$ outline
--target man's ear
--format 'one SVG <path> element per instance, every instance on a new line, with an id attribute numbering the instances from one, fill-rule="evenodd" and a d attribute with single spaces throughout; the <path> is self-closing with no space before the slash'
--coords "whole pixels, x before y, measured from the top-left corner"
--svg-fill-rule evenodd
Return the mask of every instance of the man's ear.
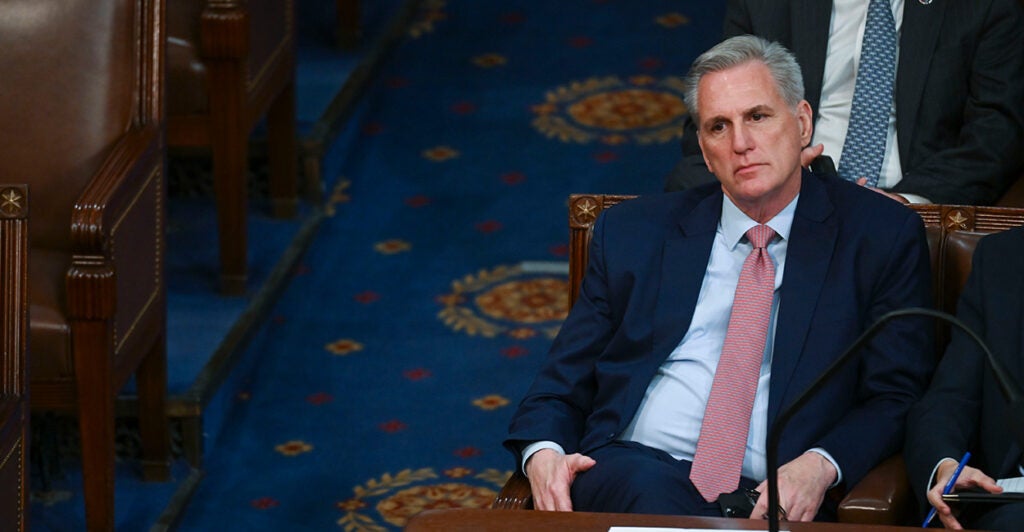
<path id="1" fill-rule="evenodd" d="M 809 104 L 806 100 L 801 100 L 797 106 L 797 117 L 799 124 L 800 134 L 803 146 L 807 146 L 810 142 L 813 131 L 813 112 Z"/>

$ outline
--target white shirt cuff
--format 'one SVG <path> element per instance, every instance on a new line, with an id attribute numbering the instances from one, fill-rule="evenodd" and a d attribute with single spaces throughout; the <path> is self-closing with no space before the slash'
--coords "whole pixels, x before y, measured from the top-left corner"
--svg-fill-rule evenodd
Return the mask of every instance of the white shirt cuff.
<path id="1" fill-rule="evenodd" d="M 526 463 L 531 456 L 537 452 L 544 449 L 552 449 L 563 455 L 565 454 L 564 450 L 558 443 L 551 441 L 540 441 L 529 444 L 522 452 L 521 469 L 524 475 L 526 475 Z"/>
<path id="2" fill-rule="evenodd" d="M 828 488 L 832 488 L 839 485 L 842 481 L 843 476 L 842 471 L 837 463 L 834 459 L 827 451 L 822 448 L 812 448 L 807 452 L 814 452 L 822 456 L 833 465 L 837 473 L 837 478 Z"/>
<path id="3" fill-rule="evenodd" d="M 914 204 L 931 204 L 932 202 L 928 199 L 924 197 L 915 194 L 903 193 L 899 193 L 899 195 L 903 196 L 909 203 Z"/>
<path id="4" fill-rule="evenodd" d="M 946 461 L 950 461 L 954 463 L 959 464 L 959 463 L 956 459 L 949 457 L 942 459 L 934 466 L 928 481 L 926 485 L 926 496 L 927 498 L 927 493 L 935 483 L 935 479 L 939 466 Z"/>

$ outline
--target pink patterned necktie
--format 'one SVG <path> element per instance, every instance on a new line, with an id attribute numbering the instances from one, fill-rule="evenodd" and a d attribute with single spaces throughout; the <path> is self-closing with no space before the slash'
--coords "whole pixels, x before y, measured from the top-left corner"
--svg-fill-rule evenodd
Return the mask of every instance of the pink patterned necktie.
<path id="1" fill-rule="evenodd" d="M 766 342 L 775 282 L 775 268 L 765 247 L 777 233 L 766 225 L 758 225 L 747 231 L 746 235 L 754 248 L 745 260 L 740 274 L 726 336 L 707 404 L 690 474 L 691 480 L 706 501 L 716 501 L 720 494 L 734 491 L 739 485 L 754 399 Z"/>

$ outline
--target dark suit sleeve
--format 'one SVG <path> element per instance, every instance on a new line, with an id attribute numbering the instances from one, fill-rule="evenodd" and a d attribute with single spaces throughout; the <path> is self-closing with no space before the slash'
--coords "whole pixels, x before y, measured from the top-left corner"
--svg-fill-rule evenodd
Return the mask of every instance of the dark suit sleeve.
<path id="1" fill-rule="evenodd" d="M 872 468 L 884 459 L 900 450 L 904 441 L 906 413 L 925 391 L 934 366 L 934 349 L 931 341 L 933 326 L 930 319 L 912 317 L 895 319 L 886 323 L 856 360 L 856 371 L 845 376 L 854 378 L 854 404 L 818 442 L 819 446 L 830 452 L 842 469 L 845 484 L 852 487 Z M 899 230 L 891 235 L 888 251 L 880 268 L 872 268 L 870 288 L 862 293 L 869 294 L 861 311 L 863 315 L 862 330 L 887 313 L 899 309 L 931 306 L 930 289 L 930 263 L 921 220 L 917 215 L 908 211 Z M 833 404 L 840 404 L 848 398 L 832 396 Z M 829 393 L 839 393 L 840 388 L 832 386 Z"/>
<path id="2" fill-rule="evenodd" d="M 960 23 L 957 8 L 951 5 L 947 25 L 940 36 L 914 128 L 909 137 L 903 131 L 899 139 L 911 138 L 911 146 L 901 147 L 901 153 L 911 149 L 909 161 L 903 160 L 904 178 L 891 190 L 895 192 L 918 194 L 935 203 L 952 204 L 993 204 L 1018 175 L 1024 162 L 1024 50 L 1024 22 L 1018 0 L 993 0 L 987 13 L 980 15 L 979 27 L 963 28 L 957 35 L 946 35 L 946 29 Z M 950 65 L 958 61 L 969 61 L 962 71 Z M 946 79 L 946 75 L 968 75 L 966 86 L 963 79 Z M 953 95 L 958 91 L 967 91 L 962 97 Z M 970 42 L 977 43 L 971 53 Z"/>
<path id="3" fill-rule="evenodd" d="M 904 455 L 912 488 L 922 508 L 928 507 L 925 495 L 934 466 L 943 458 L 958 458 L 964 451 L 973 449 L 981 413 L 983 379 L 986 366 L 981 349 L 961 331 L 954 327 L 951 339 L 927 393 L 908 415 L 908 429 Z M 979 244 L 974 255 L 972 270 L 958 303 L 957 316 L 969 327 L 980 335 L 985 336 L 984 299 L 986 282 L 992 282 L 990 261 L 993 257 L 983 239 Z"/>
<path id="4" fill-rule="evenodd" d="M 594 363 L 615 331 L 616 324 L 608 300 L 608 285 L 605 273 L 605 257 L 603 247 L 605 214 L 601 214 L 595 225 L 589 253 L 588 267 L 578 298 L 549 351 L 547 360 L 519 406 L 510 424 L 509 435 L 504 444 L 516 457 L 527 443 L 543 440 L 555 441 L 568 453 L 578 452 L 586 418 L 591 411 L 595 390 Z"/>

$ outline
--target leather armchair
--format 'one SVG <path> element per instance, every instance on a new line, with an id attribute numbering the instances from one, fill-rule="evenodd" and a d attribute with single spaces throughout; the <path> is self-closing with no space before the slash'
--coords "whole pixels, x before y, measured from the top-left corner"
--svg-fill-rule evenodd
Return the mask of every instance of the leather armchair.
<path id="1" fill-rule="evenodd" d="M 57 10 L 52 3 L 29 0 L 10 0 L 0 3 L 0 119 L 0 175 L 29 183 L 34 208 L 30 217 L 30 399 L 32 409 L 61 411 L 78 414 L 87 523 L 90 530 L 110 530 L 114 528 L 115 397 L 134 374 L 137 390 L 143 473 L 148 480 L 168 478 L 169 435 L 165 410 L 166 374 L 164 244 L 166 191 L 163 115 L 164 0 L 65 0 Z"/>
<path id="2" fill-rule="evenodd" d="M 244 293 L 247 274 L 247 175 L 250 134 L 262 119 L 266 118 L 268 155 L 270 164 L 269 189 L 272 213 L 280 218 L 294 216 L 297 205 L 297 180 L 296 176 L 294 9 L 292 0 L 172 0 L 167 7 L 167 142 L 172 147 L 210 148 L 218 219 L 221 291 L 227 294 Z"/>
<path id="3" fill-rule="evenodd" d="M 1024 224 L 1024 209 L 946 205 L 913 205 L 913 209 L 921 216 L 926 226 L 931 256 L 936 307 L 953 314 L 960 291 L 967 279 L 974 248 L 980 238 L 986 234 Z M 898 525 L 911 524 L 911 517 L 916 515 L 916 502 L 911 492 L 902 455 L 895 455 L 879 464 L 844 495 L 838 507 L 839 522 L 861 524 Z M 569 199 L 569 300 L 571 305 L 576 300 L 588 261 L 587 255 L 593 224 L 602 210 L 636 196 L 572 194 Z M 531 509 L 532 501 L 529 480 L 517 470 L 506 483 L 492 504 L 493 509 Z M 939 345 L 943 347 L 948 336 L 948 327 L 939 326 Z"/>
<path id="4" fill-rule="evenodd" d="M 0 491 L 6 495 L 0 499 L 0 529 L 21 532 L 27 529 L 28 488 L 26 471 L 28 462 L 29 418 L 26 361 L 28 317 L 27 278 L 28 239 L 27 226 L 28 208 L 27 187 L 23 185 L 0 185 L 0 297 L 0 366 L 3 378 L 0 382 Z"/>

